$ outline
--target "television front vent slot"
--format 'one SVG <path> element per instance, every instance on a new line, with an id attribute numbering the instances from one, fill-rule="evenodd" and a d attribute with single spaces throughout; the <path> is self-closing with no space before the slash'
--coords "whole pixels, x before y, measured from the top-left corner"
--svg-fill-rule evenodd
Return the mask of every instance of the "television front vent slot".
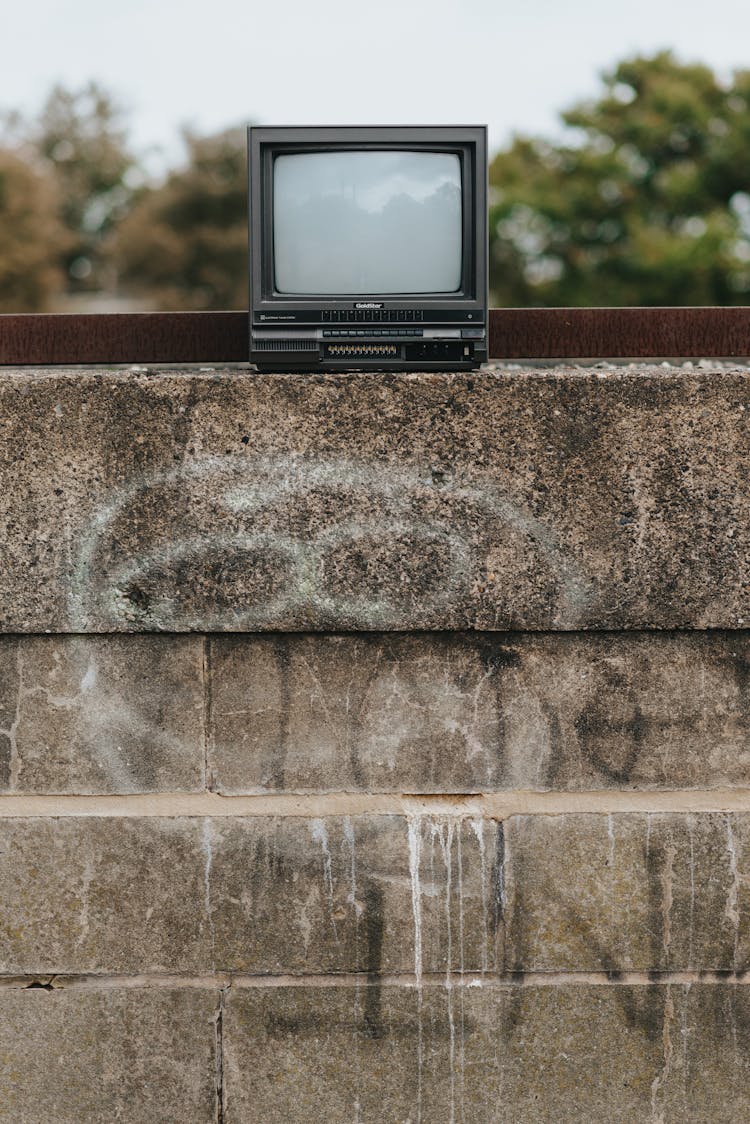
<path id="1" fill-rule="evenodd" d="M 287 338 L 275 339 L 258 339 L 256 338 L 253 345 L 255 351 L 272 351 L 281 352 L 314 351 L 318 351 L 318 344 L 316 340 Z"/>

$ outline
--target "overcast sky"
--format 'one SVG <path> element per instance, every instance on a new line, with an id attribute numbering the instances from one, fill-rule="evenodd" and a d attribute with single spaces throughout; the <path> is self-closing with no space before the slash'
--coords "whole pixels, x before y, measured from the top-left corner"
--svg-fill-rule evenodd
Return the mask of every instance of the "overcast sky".
<path id="1" fill-rule="evenodd" d="M 0 71 L 0 107 L 35 111 L 52 83 L 59 81 L 75 87 L 94 77 L 111 89 L 130 109 L 133 139 L 141 151 L 157 145 L 174 159 L 180 125 L 188 124 L 203 132 L 251 120 L 267 124 L 428 123 L 488 123 L 493 149 L 518 131 L 554 134 L 558 110 L 596 91 L 599 72 L 626 55 L 672 47 L 682 59 L 706 61 L 723 74 L 750 65 L 750 0 L 632 0 L 618 5 L 595 0 L 463 0 L 267 0 L 263 3 L 234 0 L 130 0 L 116 4 L 93 0 L 0 0 L 3 47 Z"/>

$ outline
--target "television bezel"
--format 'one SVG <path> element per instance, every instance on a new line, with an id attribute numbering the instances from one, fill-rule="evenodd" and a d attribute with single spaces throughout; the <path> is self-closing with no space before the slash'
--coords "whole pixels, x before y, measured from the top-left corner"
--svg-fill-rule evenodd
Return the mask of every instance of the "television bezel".
<path id="1" fill-rule="evenodd" d="M 249 218 L 249 304 L 252 321 L 268 327 L 265 316 L 284 316 L 284 322 L 319 322 L 322 310 L 347 309 L 374 300 L 385 310 L 422 308 L 426 321 L 433 310 L 443 321 L 455 312 L 457 321 L 484 319 L 487 300 L 487 126 L 450 126 L 248 126 Z M 452 292 L 293 294 L 276 292 L 273 283 L 273 162 L 278 155 L 312 152 L 400 149 L 456 153 L 461 161 L 462 229 L 461 289 Z"/>

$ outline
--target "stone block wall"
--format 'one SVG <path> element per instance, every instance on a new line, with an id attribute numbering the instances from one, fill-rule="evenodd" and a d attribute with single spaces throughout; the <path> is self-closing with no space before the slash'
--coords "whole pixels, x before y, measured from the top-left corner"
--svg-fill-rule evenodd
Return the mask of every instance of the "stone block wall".
<path id="1" fill-rule="evenodd" d="M 750 371 L 634 367 L 615 369 L 490 370 L 469 375 L 261 376 L 242 370 L 0 372 L 0 514 L 4 544 L 0 599 L 0 1120 L 38 1124 L 99 1121 L 242 1124 L 291 1121 L 497 1124 L 738 1121 L 750 1117 L 750 529 Z"/>

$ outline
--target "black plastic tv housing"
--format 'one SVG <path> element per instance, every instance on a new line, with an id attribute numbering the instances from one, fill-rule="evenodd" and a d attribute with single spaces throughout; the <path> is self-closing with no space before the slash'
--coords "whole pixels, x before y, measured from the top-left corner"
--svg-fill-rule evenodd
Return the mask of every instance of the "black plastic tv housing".
<path id="1" fill-rule="evenodd" d="M 250 359 L 261 371 L 370 370 L 450 370 L 475 368 L 487 359 L 487 138 L 485 126 L 369 126 L 361 127 L 249 127 L 248 134 L 250 282 Z"/>

